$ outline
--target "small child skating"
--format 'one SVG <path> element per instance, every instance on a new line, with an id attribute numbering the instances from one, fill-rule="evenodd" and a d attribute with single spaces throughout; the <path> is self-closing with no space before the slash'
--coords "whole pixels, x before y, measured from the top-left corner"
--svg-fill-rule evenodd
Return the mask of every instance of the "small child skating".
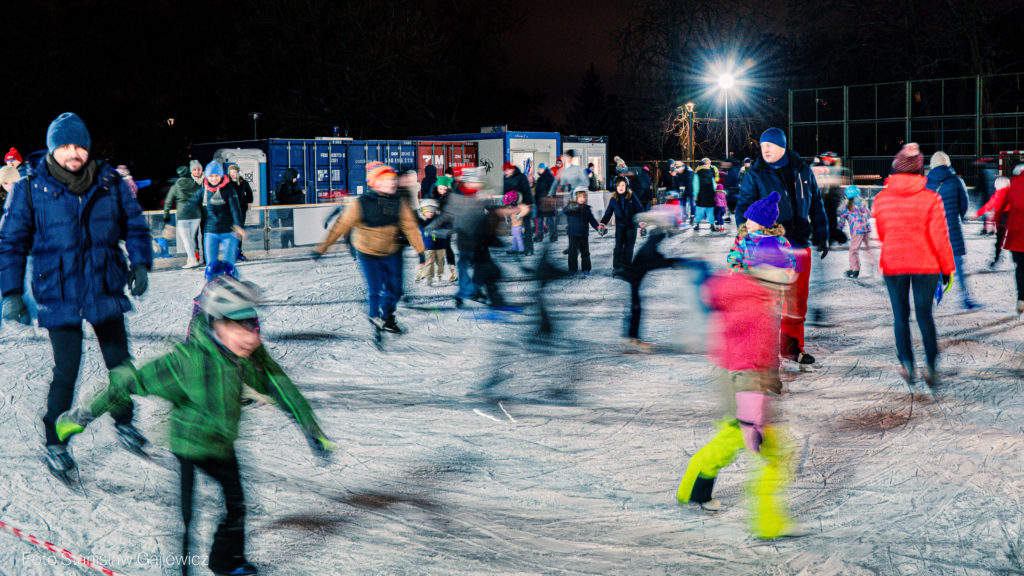
<path id="1" fill-rule="evenodd" d="M 576 273 L 580 263 L 584 276 L 588 276 L 592 270 L 589 246 L 589 229 L 599 230 L 598 223 L 592 212 L 591 207 L 587 204 L 588 192 L 586 187 L 578 186 L 575 190 L 575 202 L 567 206 L 563 210 L 567 220 L 567 232 L 569 245 L 568 252 L 568 270 L 571 275 Z"/>
<path id="2" fill-rule="evenodd" d="M 509 215 L 511 225 L 512 247 L 507 253 L 511 255 L 523 255 L 525 252 L 525 243 L 523 235 L 523 231 L 524 217 L 528 210 L 525 206 L 520 206 L 518 192 L 514 190 L 510 190 L 504 194 L 503 206 L 511 211 Z"/>
<path id="3" fill-rule="evenodd" d="M 721 184 L 717 184 L 715 196 L 715 206 L 714 210 L 715 226 L 715 231 L 721 232 L 725 230 L 724 223 L 724 218 L 727 208 L 727 195 L 723 185 Z"/>
<path id="4" fill-rule="evenodd" d="M 423 230 L 437 217 L 439 204 L 436 200 L 427 199 L 420 201 L 419 220 L 425 251 L 424 250 L 425 260 L 416 278 L 416 282 L 425 278 L 428 286 L 432 285 L 435 275 L 438 282 L 443 281 L 446 254 L 449 244 L 449 240 L 447 236 Z"/>
<path id="5" fill-rule="evenodd" d="M 715 367 L 714 378 L 722 395 L 722 415 L 716 436 L 691 458 L 677 492 L 678 502 L 696 504 L 709 511 L 721 510 L 723 505 L 712 493 L 719 471 L 733 461 L 744 448 L 757 458 L 758 464 L 747 485 L 747 497 L 751 510 L 750 527 L 756 538 L 767 539 L 798 535 L 799 531 L 789 516 L 784 499 L 784 490 L 790 479 L 792 454 L 780 430 L 774 423 L 773 408 L 782 388 L 778 375 L 778 335 L 780 320 L 779 303 L 782 289 L 794 279 L 792 251 L 778 242 L 762 242 L 751 245 L 746 255 L 741 273 L 714 273 L 702 286 L 702 298 L 711 311 L 712 328 L 717 331 L 709 343 L 709 356 Z"/>
<path id="6" fill-rule="evenodd" d="M 746 257 L 753 247 L 765 242 L 779 244 L 791 251 L 791 246 L 784 236 L 785 230 L 782 225 L 776 223 L 778 216 L 778 202 L 781 196 L 776 192 L 772 192 L 768 197 L 754 202 L 747 210 L 745 215 L 747 219 L 745 223 L 739 226 L 737 236 L 727 256 L 727 262 L 731 271 L 742 271 L 746 269 Z M 795 258 L 791 265 L 795 265 Z"/>
<path id="7" fill-rule="evenodd" d="M 994 211 L 998 206 L 1002 205 L 1005 196 L 1009 188 L 1010 182 L 1009 178 L 1004 176 L 996 177 L 994 186 L 995 191 L 991 197 L 977 212 L 976 217 L 981 218 L 990 211 Z M 995 234 L 996 236 L 994 258 L 989 264 L 989 268 L 995 268 L 1001 256 L 1002 246 L 1006 231 L 1006 220 L 1007 214 L 1004 213 L 999 220 L 995 221 Z"/>
<path id="8" fill-rule="evenodd" d="M 845 190 L 847 200 L 838 215 L 838 225 L 841 230 L 849 222 L 851 238 L 849 248 L 849 268 L 845 273 L 848 278 L 858 278 L 861 267 L 859 252 L 862 246 L 870 255 L 870 247 L 869 238 L 871 230 L 870 220 L 871 212 L 861 195 L 859 188 L 854 185 L 848 185 Z"/>
<path id="9" fill-rule="evenodd" d="M 209 569 L 216 574 L 236 576 L 257 574 L 257 570 L 245 558 L 245 502 L 234 444 L 238 436 L 240 415 L 247 388 L 273 401 L 297 421 L 316 455 L 326 457 L 335 447 L 325 436 L 306 400 L 263 346 L 255 326 L 258 292 L 254 285 L 225 275 L 217 278 L 204 290 L 201 301 L 202 313 L 192 320 L 189 339 L 165 355 L 138 368 L 127 362 L 110 373 L 110 385 L 89 402 L 61 415 L 55 428 L 62 441 L 82 431 L 93 420 L 128 403 L 132 395 L 154 395 L 170 401 L 170 448 L 180 464 L 182 516 L 184 525 L 183 557 L 188 557 L 195 468 L 200 469 L 221 485 L 227 514 L 218 527 L 209 556 Z"/>

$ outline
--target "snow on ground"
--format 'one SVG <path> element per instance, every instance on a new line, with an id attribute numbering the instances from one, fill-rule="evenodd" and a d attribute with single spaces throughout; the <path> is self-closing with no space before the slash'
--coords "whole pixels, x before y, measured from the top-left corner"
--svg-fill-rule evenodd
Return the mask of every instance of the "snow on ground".
<path id="1" fill-rule="evenodd" d="M 417 309 L 399 308 L 407 335 L 387 338 L 383 354 L 372 346 L 364 309 L 362 279 L 343 245 L 318 263 L 298 258 L 243 263 L 242 274 L 267 289 L 263 326 L 268 346 L 311 401 L 330 437 L 343 448 L 331 464 L 321 465 L 310 453 L 296 426 L 275 407 L 247 408 L 239 448 L 248 503 L 248 553 L 264 574 L 742 574 L 801 575 L 1020 574 L 1024 569 L 1021 498 L 1024 493 L 1024 396 L 1021 382 L 1024 335 L 1014 312 L 1013 279 L 1008 257 L 990 274 L 991 240 L 968 226 L 970 283 L 985 310 L 963 314 L 956 287 L 937 311 L 946 387 L 937 399 L 919 384 L 913 396 L 897 374 L 889 304 L 876 266 L 869 264 L 858 282 L 843 277 L 848 252 L 838 248 L 825 260 L 828 278 L 811 300 L 827 308 L 833 327 L 808 328 L 808 350 L 820 359 L 818 372 L 787 372 L 782 411 L 799 452 L 790 498 L 793 513 L 812 535 L 764 543 L 747 536 L 743 482 L 752 461 L 745 455 L 722 473 L 715 493 L 729 508 L 713 516 L 675 503 L 675 491 L 689 457 L 711 438 L 717 398 L 708 383 L 709 365 L 700 355 L 675 353 L 668 345 L 689 330 L 683 272 L 657 271 L 647 280 L 644 336 L 664 346 L 654 355 L 622 355 L 619 341 L 628 300 L 626 284 L 610 278 L 612 238 L 592 236 L 595 276 L 551 284 L 546 291 L 559 335 L 543 343 L 530 341 L 532 315 L 515 315 L 510 323 L 491 322 L 480 314 L 450 310 L 450 285 L 430 288 L 406 281 Z M 119 449 L 109 417 L 97 422 L 72 442 L 86 493 L 70 492 L 46 473 L 41 458 L 41 421 L 52 361 L 46 334 L 6 324 L 0 332 L 0 425 L 5 430 L 0 479 L 1 520 L 129 574 L 176 574 L 181 532 L 176 464 L 164 447 L 148 462 Z M 176 269 L 153 273 L 150 290 L 130 317 L 131 349 L 138 359 L 152 358 L 183 336 L 203 272 Z M 0 534 L 0 576 L 78 574 L 78 568 L 50 565 L 55 556 Z M 206 553 L 221 509 L 215 485 L 204 477 L 198 482 L 193 552 Z M 666 254 L 702 254 L 722 264 L 731 238 L 701 234 L 675 237 L 663 243 Z M 136 421 L 157 445 L 166 447 L 166 405 L 157 399 L 139 400 Z M 80 396 L 102 385 L 106 373 L 91 335 L 83 362 Z M 515 280 L 502 286 L 512 300 L 526 300 L 534 284 Z M 509 278 L 525 277 L 512 260 L 499 256 Z"/>

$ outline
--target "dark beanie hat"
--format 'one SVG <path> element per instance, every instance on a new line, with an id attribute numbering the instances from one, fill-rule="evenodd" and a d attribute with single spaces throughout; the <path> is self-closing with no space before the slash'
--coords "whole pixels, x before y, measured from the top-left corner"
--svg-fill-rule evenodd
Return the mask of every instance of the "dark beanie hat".
<path id="1" fill-rule="evenodd" d="M 772 191 L 768 197 L 756 201 L 749 206 L 743 215 L 746 219 L 754 222 L 766 228 L 770 228 L 774 226 L 779 215 L 778 203 L 781 197 L 778 192 Z"/>
<path id="2" fill-rule="evenodd" d="M 52 154 L 55 149 L 68 144 L 73 144 L 89 150 L 91 146 L 91 140 L 87 128 L 79 116 L 71 112 L 66 112 L 57 117 L 49 126 L 47 133 L 47 151 Z"/>
<path id="3" fill-rule="evenodd" d="M 787 148 L 787 139 L 784 131 L 775 127 L 771 127 L 763 132 L 760 138 L 760 143 L 769 142 L 783 148 Z"/>
<path id="4" fill-rule="evenodd" d="M 892 166 L 892 174 L 904 173 L 909 174 L 922 174 L 924 166 L 924 159 L 918 144 L 912 142 L 904 145 L 900 151 L 895 156 Z"/>
<path id="5" fill-rule="evenodd" d="M 180 166 L 176 169 L 176 173 L 180 178 L 184 178 L 189 176 L 190 172 L 189 168 L 186 166 Z"/>

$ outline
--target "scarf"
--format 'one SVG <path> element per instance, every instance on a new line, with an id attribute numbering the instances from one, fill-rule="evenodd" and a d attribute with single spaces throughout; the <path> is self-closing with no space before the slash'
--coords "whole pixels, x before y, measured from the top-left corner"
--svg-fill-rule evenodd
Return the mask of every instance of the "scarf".
<path id="1" fill-rule="evenodd" d="M 768 164 L 774 169 L 778 169 L 781 168 L 789 164 L 788 151 L 781 159 L 773 163 Z"/>
<path id="2" fill-rule="evenodd" d="M 73 194 L 80 196 L 89 190 L 96 181 L 98 167 L 95 161 L 90 159 L 80 171 L 76 172 L 69 171 L 60 166 L 51 154 L 46 155 L 46 164 L 49 172 L 55 179 L 66 187 Z"/>

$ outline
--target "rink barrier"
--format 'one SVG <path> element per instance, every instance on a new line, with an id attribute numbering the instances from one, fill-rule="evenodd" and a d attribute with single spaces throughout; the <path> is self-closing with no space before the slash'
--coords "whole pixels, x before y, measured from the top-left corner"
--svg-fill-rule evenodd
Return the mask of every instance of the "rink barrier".
<path id="1" fill-rule="evenodd" d="M 82 566 L 99 573 L 109 576 L 128 576 L 122 573 L 117 572 L 99 565 L 80 555 L 63 548 L 59 548 L 55 545 L 49 542 L 42 540 L 31 534 L 26 533 L 0 520 L 0 530 L 9 533 L 21 540 L 32 544 L 64 558 L 69 562 L 78 566 Z"/>

